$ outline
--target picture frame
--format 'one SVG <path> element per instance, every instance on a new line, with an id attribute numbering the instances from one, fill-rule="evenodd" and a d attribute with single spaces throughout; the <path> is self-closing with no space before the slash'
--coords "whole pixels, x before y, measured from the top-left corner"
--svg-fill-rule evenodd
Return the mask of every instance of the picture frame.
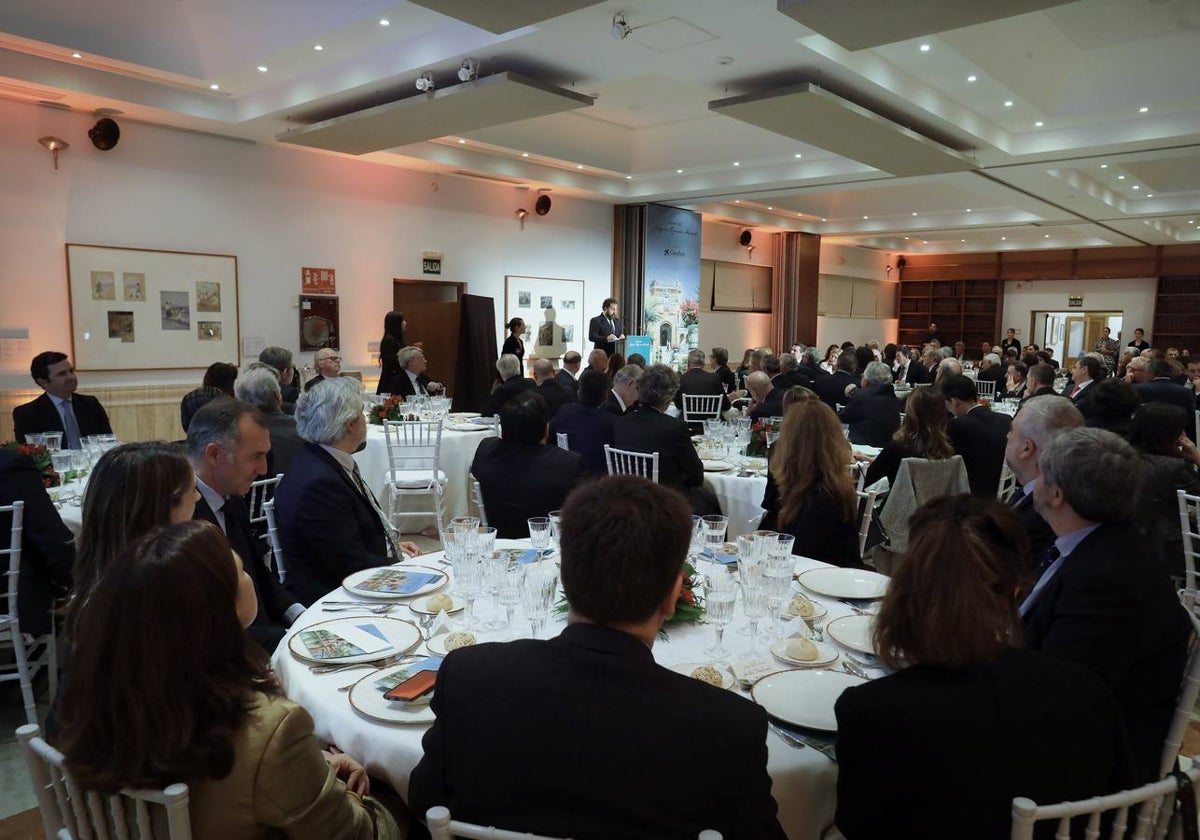
<path id="1" fill-rule="evenodd" d="M 241 363 L 237 257 L 232 255 L 74 243 L 65 244 L 71 325 L 72 360 L 79 371 L 113 371 L 203 369 L 215 362 Z"/>
<path id="2" fill-rule="evenodd" d="M 504 322 L 508 323 L 513 317 L 519 317 L 526 321 L 526 332 L 523 338 L 526 346 L 525 359 L 546 358 L 556 361 L 569 350 L 574 350 L 586 356 L 587 331 L 584 304 L 584 282 L 579 280 L 513 275 L 505 275 L 505 307 Z M 533 308 L 530 304 L 541 304 L 550 301 L 555 317 L 552 324 L 546 321 L 544 307 Z M 576 302 L 572 308 L 564 308 L 558 304 L 562 301 Z"/>

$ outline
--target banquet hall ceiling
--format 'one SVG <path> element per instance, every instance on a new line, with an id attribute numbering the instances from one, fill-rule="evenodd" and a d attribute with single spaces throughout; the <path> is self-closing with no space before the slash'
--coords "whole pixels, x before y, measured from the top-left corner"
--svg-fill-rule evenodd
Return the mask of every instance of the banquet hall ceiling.
<path id="1" fill-rule="evenodd" d="M 105 0 L 5 0 L 0 6 L 0 97 L 89 112 L 110 107 L 124 123 L 149 122 L 274 145 L 328 120 L 350 149 L 367 148 L 352 126 L 370 123 L 368 110 L 404 100 L 394 142 L 374 124 L 366 160 L 454 177 L 490 177 L 508 185 L 615 203 L 667 202 L 762 230 L 804 230 L 841 242 L 892 251 L 968 251 L 1200 242 L 1200 0 L 1024 0 L 1006 7 L 1034 10 L 996 20 L 994 0 L 902 0 L 903 25 L 869 17 L 875 3 L 777 0 L 521 0 L 471 23 L 445 15 L 473 7 L 464 0 Z M 566 110 L 523 119 L 517 102 L 481 101 L 473 86 L 505 73 L 554 91 Z M 461 134 L 412 140 L 443 125 L 480 125 Z M 465 58 L 477 63 L 481 82 L 460 82 L 456 74 Z M 413 82 L 428 71 L 435 91 L 419 94 Z M 617 12 L 630 29 L 622 40 L 613 31 Z M 513 85 L 490 85 L 501 98 Z"/>

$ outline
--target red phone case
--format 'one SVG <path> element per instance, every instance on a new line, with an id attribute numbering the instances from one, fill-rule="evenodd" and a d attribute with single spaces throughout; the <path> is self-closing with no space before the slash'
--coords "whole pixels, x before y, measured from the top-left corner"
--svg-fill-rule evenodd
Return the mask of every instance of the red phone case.
<path id="1" fill-rule="evenodd" d="M 384 694 L 384 698 L 388 700 L 410 702 L 432 690 L 436 684 L 437 672 L 431 670 L 419 672 L 391 689 Z"/>

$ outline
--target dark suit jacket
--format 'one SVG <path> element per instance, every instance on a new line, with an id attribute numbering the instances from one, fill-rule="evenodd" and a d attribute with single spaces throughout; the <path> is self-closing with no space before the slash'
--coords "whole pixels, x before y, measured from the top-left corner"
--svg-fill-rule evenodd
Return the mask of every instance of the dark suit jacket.
<path id="1" fill-rule="evenodd" d="M 511 443 L 499 438 L 487 438 L 478 445 L 470 471 L 481 484 L 488 525 L 497 528 L 497 536 L 502 539 L 523 539 L 529 536 L 527 518 L 546 516 L 550 511 L 560 509 L 567 495 L 585 475 L 582 458 L 578 453 L 560 449 L 555 445 L 532 445 Z"/>
<path id="2" fill-rule="evenodd" d="M 893 386 L 889 383 L 860 388 L 839 415 L 840 422 L 850 425 L 850 442 L 857 444 L 881 447 L 885 446 L 900 427 L 899 406 Z"/>
<path id="3" fill-rule="evenodd" d="M 316 444 L 307 443 L 294 459 L 286 476 L 279 484 L 274 497 L 278 530 L 290 587 L 299 602 L 308 605 L 337 587 L 348 574 L 368 568 L 388 565 L 387 541 L 382 522 L 348 475 L 329 453 Z"/>
<path id="4" fill-rule="evenodd" d="M 1107 682 L 1122 710 L 1138 768 L 1137 785 L 1157 778 L 1159 761 L 1185 668 L 1191 624 L 1174 592 L 1157 547 L 1129 525 L 1104 524 L 1088 535 L 1069 555 L 1023 619 L 1024 647 L 1086 666 Z"/>
<path id="5" fill-rule="evenodd" d="M 63 447 L 66 448 L 65 431 L 61 416 L 48 394 L 44 393 L 32 401 L 13 408 L 14 433 L 17 441 L 23 443 L 27 433 L 53 432 L 58 431 L 64 433 Z M 112 434 L 112 429 L 107 414 L 97 398 L 75 392 L 71 401 L 81 438 L 96 434 Z"/>
<path id="6" fill-rule="evenodd" d="M 423 738 L 424 755 L 411 777 L 408 800 L 417 814 L 436 804 L 446 805 L 457 818 L 510 829 L 581 840 L 693 839 L 705 828 L 716 829 L 728 840 L 783 840 L 766 770 L 766 715 L 760 708 L 729 691 L 723 691 L 657 665 L 644 642 L 607 627 L 580 623 L 568 626 L 556 639 L 485 644 L 452 652 L 442 664 L 432 705 L 438 719 Z M 528 794 L 538 791 L 537 807 L 529 807 Z"/>
<path id="7" fill-rule="evenodd" d="M 679 389 L 676 394 L 674 404 L 681 412 L 683 411 L 683 394 L 696 395 L 722 396 L 719 409 L 723 412 L 729 409 L 729 399 L 725 397 L 726 389 L 718 374 L 708 372 L 700 368 L 691 368 L 681 376 Z M 692 433 L 700 433 L 703 429 L 702 424 L 692 424 Z"/>
<path id="8" fill-rule="evenodd" d="M 588 340 L 594 344 L 593 349 L 602 349 L 612 355 L 612 347 L 617 342 L 607 342 L 607 336 L 611 335 L 620 336 L 624 334 L 623 324 L 620 318 L 614 319 L 615 329 L 611 328 L 607 318 L 602 314 L 592 318 L 589 323 Z"/>
<path id="9" fill-rule="evenodd" d="M 1010 650 L 993 661 L 958 670 L 916 664 L 886 677 L 847 689 L 836 702 L 838 767 L 837 825 L 850 840 L 1006 840 L 1010 835 L 1012 798 L 1023 795 L 1041 803 L 1083 799 L 1133 786 L 1132 759 L 1116 703 L 1101 681 L 1081 667 L 1026 651 Z M 988 755 L 986 779 L 962 770 L 980 755 Z"/>
<path id="10" fill-rule="evenodd" d="M 297 431 L 294 417 L 281 412 L 266 414 L 267 419 L 271 448 L 268 454 L 268 477 L 287 472 L 295 456 L 305 445 Z"/>
<path id="11" fill-rule="evenodd" d="M 525 349 L 524 342 L 520 339 L 510 334 L 505 340 L 501 350 L 501 354 L 508 354 L 515 355 L 519 361 L 523 361 Z"/>
<path id="12" fill-rule="evenodd" d="M 564 387 L 570 389 L 572 393 L 577 397 L 579 384 L 577 379 L 568 371 L 564 369 L 560 369 L 556 374 L 555 380 Z"/>
<path id="13" fill-rule="evenodd" d="M 401 369 L 392 378 L 389 393 L 393 395 L 398 395 L 407 397 L 415 395 L 415 391 L 411 380 L 405 370 Z M 423 373 L 417 375 L 417 383 L 421 388 L 423 393 L 426 393 L 428 385 L 431 380 L 428 376 Z"/>
<path id="14" fill-rule="evenodd" d="M 615 415 L 600 408 L 569 402 L 552 419 L 549 426 L 550 434 L 548 442 L 556 445 L 557 433 L 567 433 L 570 451 L 581 454 L 584 467 L 589 473 L 606 474 L 607 468 L 603 446 L 607 444 L 612 445 L 614 440 Z"/>
<path id="15" fill-rule="evenodd" d="M 719 378 L 722 384 L 725 394 L 737 389 L 736 388 L 736 378 L 734 372 L 726 365 L 717 368 L 714 372 Z"/>
<path id="16" fill-rule="evenodd" d="M 490 417 L 500 413 L 501 408 L 511 398 L 524 391 L 536 389 L 536 384 L 533 380 L 520 375 L 516 375 L 503 382 L 489 397 L 482 410 L 483 416 Z"/>
<path id="17" fill-rule="evenodd" d="M 785 391 L 779 388 L 772 388 L 764 398 L 762 402 L 750 412 L 749 416 L 754 420 L 763 419 L 782 416 L 784 411 L 783 406 L 783 398 Z"/>
<path id="18" fill-rule="evenodd" d="M 244 568 L 254 582 L 258 605 L 258 613 L 248 632 L 268 653 L 272 653 L 285 634 L 288 625 L 284 613 L 297 601 L 279 582 L 278 578 L 263 561 L 267 546 L 253 534 L 246 502 L 239 497 L 229 497 L 222 509 L 226 524 L 226 537 L 231 547 L 242 559 Z M 219 521 L 205 498 L 201 497 L 195 508 L 193 519 L 208 521 L 220 527 Z"/>
<path id="19" fill-rule="evenodd" d="M 1186 428 L 1190 431 L 1194 428 L 1194 412 L 1196 408 L 1196 397 L 1194 392 L 1184 386 L 1176 384 L 1165 378 L 1160 378 L 1144 383 L 1136 383 L 1133 387 L 1141 398 L 1143 403 L 1160 402 L 1179 406 L 1185 411 L 1188 421 Z"/>
<path id="20" fill-rule="evenodd" d="M 614 429 L 615 448 L 640 452 L 659 452 L 659 478 L 661 484 L 680 489 L 702 486 L 704 479 L 703 465 L 691 441 L 691 433 L 686 423 L 680 418 L 674 418 L 649 406 L 641 405 L 615 422 Z"/>
<path id="21" fill-rule="evenodd" d="M 1035 567 L 1041 561 L 1045 552 L 1055 541 L 1054 532 L 1034 507 L 1032 496 L 1025 494 L 1019 485 L 1008 501 L 1008 507 L 1019 519 L 1029 539 L 1032 560 Z"/>
<path id="22" fill-rule="evenodd" d="M 998 396 L 1004 391 L 1007 373 L 1005 366 L 999 363 L 977 373 L 977 381 L 990 381 L 995 383 L 995 392 Z"/>
<path id="23" fill-rule="evenodd" d="M 972 495 L 982 498 L 995 498 L 1003 465 L 1008 431 L 1012 422 L 1011 417 L 980 406 L 959 417 L 954 418 L 949 422 L 948 432 L 956 453 L 962 456 L 968 475 Z"/>
<path id="24" fill-rule="evenodd" d="M 6 506 L 18 501 L 24 501 L 21 562 L 18 583 L 17 619 L 23 632 L 39 636 L 47 634 L 52 626 L 51 610 L 55 600 L 66 595 L 71 588 L 74 557 L 74 537 L 60 517 L 45 489 L 40 472 L 32 459 L 13 450 L 0 450 L 0 506 Z M 0 516 L 0 544 L 7 546 L 11 527 L 11 515 Z M 0 571 L 7 572 L 8 557 L 3 557 Z"/>
<path id="25" fill-rule="evenodd" d="M 819 364 L 811 364 L 803 363 L 799 365 L 799 369 L 805 373 L 811 379 L 815 390 L 815 384 L 825 378 L 831 375 L 830 373 L 821 368 Z"/>
<path id="26" fill-rule="evenodd" d="M 857 384 L 854 379 L 849 373 L 839 370 L 815 381 L 814 390 L 818 397 L 832 409 L 836 410 L 837 404 L 846 405 L 850 402 L 850 397 L 846 396 L 845 391 L 848 386 Z"/>
<path id="27" fill-rule="evenodd" d="M 610 389 L 605 402 L 602 407 L 602 410 L 616 417 L 620 417 L 634 410 L 637 404 L 636 401 L 632 404 L 623 409 L 614 392 Z"/>
<path id="28" fill-rule="evenodd" d="M 571 389 L 562 385 L 554 379 L 549 379 L 536 386 L 535 390 L 546 402 L 549 410 L 548 417 L 553 418 L 563 406 L 576 400 L 575 392 Z"/>
<path id="29" fill-rule="evenodd" d="M 1140 453 L 1143 464 L 1143 479 L 1139 493 L 1133 500 L 1133 519 L 1141 531 L 1162 548 L 1163 556 L 1169 573 L 1180 578 L 1184 576 L 1185 565 L 1182 553 L 1182 534 L 1176 492 L 1182 490 L 1191 495 L 1200 494 L 1200 475 L 1192 464 L 1180 457 Z"/>

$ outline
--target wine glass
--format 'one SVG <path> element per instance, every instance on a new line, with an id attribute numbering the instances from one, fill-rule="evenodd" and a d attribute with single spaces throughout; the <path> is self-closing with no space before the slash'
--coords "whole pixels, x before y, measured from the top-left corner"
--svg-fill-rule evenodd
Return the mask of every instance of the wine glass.
<path id="1" fill-rule="evenodd" d="M 561 525 L 561 509 L 548 512 L 548 518 L 550 522 L 550 536 L 554 551 L 560 553 Z"/>
<path id="2" fill-rule="evenodd" d="M 757 644 L 758 624 L 766 613 L 768 593 L 764 573 L 764 564 L 744 565 L 739 564 L 739 574 L 743 597 L 743 612 L 748 620 L 750 641 L 748 656 L 753 658 Z"/>
<path id="3" fill-rule="evenodd" d="M 454 577 L 455 587 L 459 593 L 467 602 L 465 622 L 466 629 L 473 630 L 478 627 L 475 615 L 475 603 L 483 587 L 483 566 L 482 557 L 479 553 L 468 549 L 454 566 Z"/>
<path id="4" fill-rule="evenodd" d="M 773 635 L 778 638 L 781 632 L 782 611 L 788 602 L 795 565 L 795 560 L 791 553 L 794 535 L 779 535 L 764 561 L 763 573 L 766 590 L 767 604 L 773 619 Z"/>
<path id="5" fill-rule="evenodd" d="M 497 580 L 497 600 L 500 606 L 504 608 L 506 613 L 506 620 L 502 626 L 511 629 L 513 616 L 517 606 L 521 603 L 526 571 L 526 566 L 510 562 L 506 559 L 499 569 Z"/>
<path id="6" fill-rule="evenodd" d="M 723 645 L 723 635 L 725 627 L 732 619 L 734 605 L 736 598 L 737 580 L 726 570 L 722 569 L 708 577 L 705 595 L 706 617 L 715 627 L 715 644 L 705 651 L 706 655 L 719 662 L 728 660 L 730 653 Z"/>
<path id="7" fill-rule="evenodd" d="M 550 521 L 549 517 L 533 517 L 527 519 L 530 541 L 534 549 L 537 550 L 540 558 L 544 550 L 548 548 L 551 542 L 550 525 Z"/>
<path id="8" fill-rule="evenodd" d="M 728 517 L 723 515 L 707 515 L 702 517 L 706 547 L 711 552 L 714 559 L 717 549 L 724 543 L 728 524 Z"/>
<path id="9" fill-rule="evenodd" d="M 539 564 L 531 567 L 526 571 L 522 600 L 526 616 L 530 620 L 532 628 L 532 638 L 537 639 L 540 635 L 553 603 L 558 587 L 557 573 L 552 565 Z"/>

